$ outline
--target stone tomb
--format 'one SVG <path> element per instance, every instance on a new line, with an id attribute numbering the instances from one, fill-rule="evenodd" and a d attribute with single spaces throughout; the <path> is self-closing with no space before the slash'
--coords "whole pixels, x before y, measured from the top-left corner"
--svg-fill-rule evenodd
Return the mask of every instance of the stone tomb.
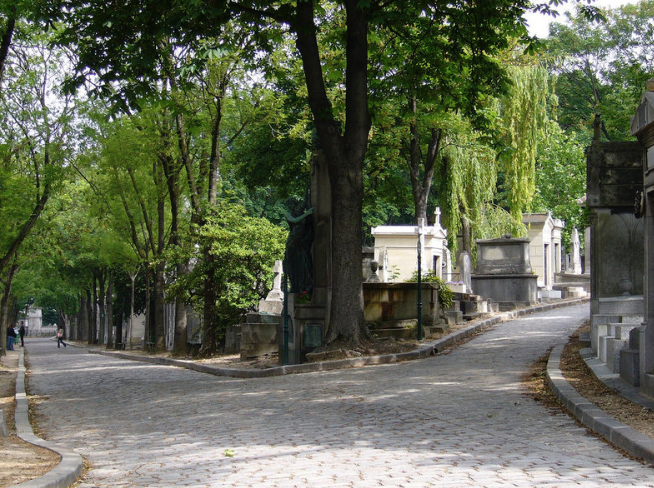
<path id="1" fill-rule="evenodd" d="M 260 300 L 257 312 L 248 313 L 242 323 L 228 328 L 226 334 L 226 353 L 232 353 L 239 352 L 242 360 L 246 360 L 254 357 L 278 355 L 279 347 L 278 342 L 280 334 L 284 295 L 281 288 L 283 271 L 281 260 L 276 260 L 274 266 L 273 288 L 268 294 L 266 299 Z"/>
<path id="2" fill-rule="evenodd" d="M 642 186 L 636 194 L 634 211 L 643 223 L 643 260 L 642 267 L 635 269 L 644 275 L 644 296 L 643 325 L 630 332 L 628 349 L 621 352 L 621 377 L 628 380 L 626 376 L 627 366 L 632 366 L 635 370 L 634 376 L 639 379 L 642 392 L 654 398 L 654 78 L 647 81 L 647 89 L 641 98 L 641 102 L 631 122 L 631 134 L 637 136 L 641 149 L 640 155 Z"/>
<path id="3" fill-rule="evenodd" d="M 530 260 L 529 247 L 529 239 L 505 237 L 497 239 L 481 240 L 476 241 L 478 253 L 476 272 L 472 276 L 472 287 L 476 294 L 485 298 L 489 298 L 498 303 L 501 310 L 508 310 L 520 306 L 527 306 L 537 303 L 537 275 L 533 274 Z"/>
<path id="4" fill-rule="evenodd" d="M 561 298 L 560 292 L 552 293 L 555 273 L 560 273 L 562 269 L 562 255 L 561 232 L 565 223 L 559 219 L 554 219 L 548 211 L 547 213 L 523 214 L 523 223 L 527 226 L 529 242 L 529 251 L 532 270 L 538 277 L 537 281 L 542 298 Z"/>
<path id="5" fill-rule="evenodd" d="M 449 252 L 447 248 L 447 232 L 440 224 L 440 208 L 436 208 L 434 218 L 434 225 L 421 227 L 413 225 L 381 226 L 371 228 L 371 233 L 375 240 L 375 259 L 378 263 L 380 268 L 379 277 L 381 282 L 403 282 L 411 278 L 417 270 L 417 260 L 419 233 L 424 237 L 420 241 L 421 253 L 421 267 L 422 273 L 432 272 L 443 279 L 447 280 L 451 272 L 451 266 Z"/>

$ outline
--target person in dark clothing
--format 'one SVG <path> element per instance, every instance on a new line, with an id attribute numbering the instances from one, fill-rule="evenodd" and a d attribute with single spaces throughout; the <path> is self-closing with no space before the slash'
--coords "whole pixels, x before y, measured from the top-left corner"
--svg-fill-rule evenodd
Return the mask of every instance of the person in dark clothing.
<path id="1" fill-rule="evenodd" d="M 17 336 L 17 334 L 13 326 L 13 324 L 9 324 L 7 331 L 7 350 L 14 350 L 14 341 Z"/>
<path id="2" fill-rule="evenodd" d="M 21 324 L 21 325 L 18 332 L 19 334 L 21 345 L 21 347 L 24 347 L 25 325 L 24 327 L 24 324 Z"/>

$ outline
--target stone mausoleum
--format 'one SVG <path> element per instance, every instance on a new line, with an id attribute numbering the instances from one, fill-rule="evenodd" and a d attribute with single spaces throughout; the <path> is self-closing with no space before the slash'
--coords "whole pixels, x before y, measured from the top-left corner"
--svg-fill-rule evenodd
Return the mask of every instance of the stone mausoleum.
<path id="1" fill-rule="evenodd" d="M 555 274 L 562 272 L 562 249 L 561 232 L 565 225 L 562 220 L 553 218 L 549 212 L 541 213 L 523 214 L 523 221 L 528 231 L 530 258 L 533 273 L 537 275 L 537 284 L 541 294 L 541 298 L 561 298 L 560 292 L 556 295 L 552 295 Z"/>
<path id="2" fill-rule="evenodd" d="M 635 217 L 641 217 L 643 237 L 643 262 L 639 271 L 644 271 L 642 275 L 644 280 L 643 289 L 644 300 L 642 325 L 630 335 L 628 348 L 633 354 L 625 352 L 621 355 L 620 366 L 633 367 L 637 366 L 637 374 L 634 379 L 640 382 L 641 390 L 650 397 L 654 397 L 654 79 L 650 79 L 647 84 L 647 90 L 641 98 L 641 102 L 631 123 L 631 134 L 637 137 L 641 147 L 640 156 L 642 185 L 635 194 Z"/>
<path id="3" fill-rule="evenodd" d="M 450 253 L 447 247 L 447 232 L 440 224 L 440 211 L 438 207 L 435 212 L 434 225 L 421 228 L 415 225 L 380 226 L 371 228 L 371 233 L 375 240 L 374 250 L 375 258 L 379 265 L 379 277 L 381 282 L 403 282 L 409 279 L 417 270 L 418 241 L 419 231 L 423 236 L 421 247 L 421 265 L 422 273 L 433 272 L 442 279 L 448 280 L 451 272 L 451 262 Z"/>
<path id="4" fill-rule="evenodd" d="M 586 204 L 590 211 L 591 231 L 590 247 L 591 265 L 590 289 L 591 293 L 591 347 L 598 357 L 614 373 L 637 387 L 641 382 L 641 361 L 645 356 L 641 351 L 640 341 L 643 312 L 644 229 L 643 220 L 634 211 L 635 198 L 642 189 L 643 175 L 643 148 L 639 142 L 603 142 L 595 139 L 587 150 L 587 195 Z"/>

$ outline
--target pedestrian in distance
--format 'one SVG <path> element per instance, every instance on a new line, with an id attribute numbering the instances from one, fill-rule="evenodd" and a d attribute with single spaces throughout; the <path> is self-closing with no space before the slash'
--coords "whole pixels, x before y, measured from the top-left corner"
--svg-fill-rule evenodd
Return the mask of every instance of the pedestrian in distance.
<path id="1" fill-rule="evenodd" d="M 65 348 L 68 345 L 64 342 L 63 337 L 63 329 L 61 328 L 59 328 L 57 332 L 58 349 L 62 343 Z"/>
<path id="2" fill-rule="evenodd" d="M 24 324 L 21 324 L 21 325 L 18 332 L 19 334 L 20 339 L 21 347 L 24 347 L 25 325 L 24 327 Z"/>
<path id="3" fill-rule="evenodd" d="M 14 350 L 14 343 L 15 339 L 17 336 L 16 330 L 14 329 L 13 324 L 9 324 L 7 331 L 7 350 Z"/>

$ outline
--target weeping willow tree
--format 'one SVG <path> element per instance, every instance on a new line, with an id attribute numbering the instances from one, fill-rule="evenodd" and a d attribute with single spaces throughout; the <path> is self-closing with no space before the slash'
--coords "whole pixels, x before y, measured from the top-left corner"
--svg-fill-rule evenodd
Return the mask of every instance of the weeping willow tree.
<path id="1" fill-rule="evenodd" d="M 553 88 L 545 69 L 539 65 L 515 66 L 507 70 L 512 83 L 509 93 L 500 100 L 499 109 L 502 133 L 505 145 L 499 156 L 499 169 L 500 173 L 499 198 L 500 203 L 507 208 L 514 217 L 521 220 L 522 212 L 530 210 L 535 191 L 535 167 L 537 151 L 540 142 L 547 136 L 546 131 L 548 119 L 548 105 L 553 99 Z"/>
<path id="2" fill-rule="evenodd" d="M 475 238 L 495 238 L 508 232 L 515 236 L 526 236 L 526 229 L 522 223 L 522 212 L 530 209 L 535 192 L 535 164 L 538 145 L 546 136 L 548 106 L 553 100 L 553 91 L 546 70 L 538 65 L 511 66 L 508 71 L 511 82 L 510 91 L 497 102 L 497 108 L 499 125 L 496 131 L 501 135 L 502 145 L 499 152 L 486 143 L 482 135 L 469 129 L 449 133 L 442 154 L 438 168 L 438 199 L 443 211 L 443 222 L 452 236 L 462 234 L 464 250 L 471 252 Z M 453 239 L 450 245 L 456 251 L 457 242 Z"/>
<path id="3" fill-rule="evenodd" d="M 462 230 L 463 238 L 463 249 L 471 252 L 471 225 L 480 220 L 485 204 L 494 198 L 497 178 L 496 152 L 492 148 L 481 141 L 480 134 L 473 131 L 459 131 L 448 134 L 446 144 L 443 149 L 437 170 L 439 175 L 438 188 L 439 201 L 443 214 L 443 223 L 451 236 L 457 236 Z M 456 250 L 457 242 L 454 238 L 450 243 L 452 250 Z"/>

